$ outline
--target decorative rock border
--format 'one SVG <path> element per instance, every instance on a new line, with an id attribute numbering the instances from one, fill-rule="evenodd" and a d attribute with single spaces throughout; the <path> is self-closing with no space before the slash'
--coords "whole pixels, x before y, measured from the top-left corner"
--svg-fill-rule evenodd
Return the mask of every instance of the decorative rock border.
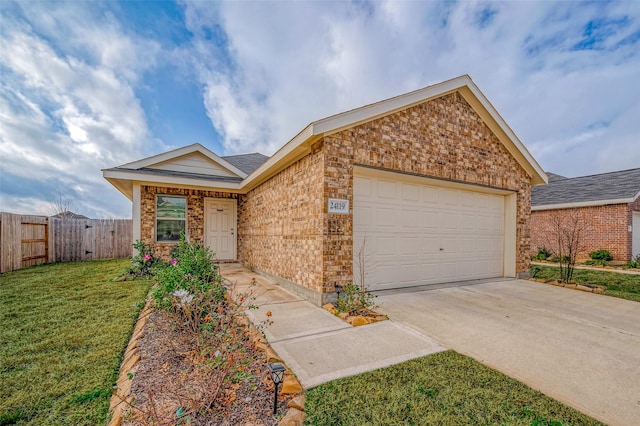
<path id="1" fill-rule="evenodd" d="M 353 316 L 346 312 L 340 312 L 331 302 L 326 304 L 321 307 L 324 309 L 355 327 L 373 323 L 388 320 L 389 318 L 385 315 L 379 314 L 375 311 L 369 310 L 371 316 L 367 316 L 359 315 Z"/>
<path id="2" fill-rule="evenodd" d="M 118 379 L 116 383 L 116 388 L 111 398 L 109 410 L 112 414 L 109 426 L 119 426 L 123 421 L 123 416 L 132 399 L 131 394 L 132 379 L 137 367 L 137 365 L 141 357 L 138 350 L 138 342 L 145 335 L 143 330 L 152 311 L 151 301 L 148 300 L 139 315 L 130 340 L 125 351 L 121 365 Z"/>
<path id="3" fill-rule="evenodd" d="M 529 278 L 529 281 L 540 282 L 538 283 L 548 284 L 561 287 L 599 294 L 605 294 L 605 289 L 601 287 L 597 286 L 588 286 L 575 283 L 565 283 L 559 282 L 555 279 L 539 279 Z"/>

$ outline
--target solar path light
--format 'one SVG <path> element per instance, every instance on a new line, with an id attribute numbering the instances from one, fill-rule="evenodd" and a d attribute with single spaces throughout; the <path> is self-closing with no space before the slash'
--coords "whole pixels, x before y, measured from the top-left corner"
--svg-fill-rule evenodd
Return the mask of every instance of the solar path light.
<path id="1" fill-rule="evenodd" d="M 275 415 L 277 412 L 277 400 L 278 386 L 283 382 L 284 376 L 285 368 L 282 363 L 277 362 L 269 363 L 268 366 L 271 376 L 271 378 L 274 384 L 274 397 L 273 414 Z"/>

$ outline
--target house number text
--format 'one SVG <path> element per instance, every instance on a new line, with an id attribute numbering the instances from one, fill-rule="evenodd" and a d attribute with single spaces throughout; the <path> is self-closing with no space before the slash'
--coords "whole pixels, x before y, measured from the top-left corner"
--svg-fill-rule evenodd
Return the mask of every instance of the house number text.
<path id="1" fill-rule="evenodd" d="M 328 213 L 349 214 L 349 200 L 344 199 L 340 199 L 328 198 Z"/>

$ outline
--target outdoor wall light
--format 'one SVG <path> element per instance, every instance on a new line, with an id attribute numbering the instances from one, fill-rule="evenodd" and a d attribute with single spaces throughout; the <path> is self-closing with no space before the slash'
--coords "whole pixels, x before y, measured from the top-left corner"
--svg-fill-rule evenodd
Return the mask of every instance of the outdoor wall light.
<path id="1" fill-rule="evenodd" d="M 271 376 L 271 378 L 274 383 L 274 397 L 273 414 L 275 415 L 277 412 L 277 399 L 278 387 L 283 381 L 284 377 L 285 367 L 279 361 L 274 363 L 269 363 L 268 366 Z"/>

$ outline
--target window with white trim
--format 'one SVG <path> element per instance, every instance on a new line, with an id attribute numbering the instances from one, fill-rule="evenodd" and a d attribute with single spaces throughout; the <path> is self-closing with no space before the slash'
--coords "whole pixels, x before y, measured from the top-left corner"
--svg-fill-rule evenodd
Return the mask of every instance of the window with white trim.
<path id="1" fill-rule="evenodd" d="M 156 195 L 156 242 L 176 242 L 179 240 L 181 233 L 186 233 L 186 197 L 162 195 Z"/>

